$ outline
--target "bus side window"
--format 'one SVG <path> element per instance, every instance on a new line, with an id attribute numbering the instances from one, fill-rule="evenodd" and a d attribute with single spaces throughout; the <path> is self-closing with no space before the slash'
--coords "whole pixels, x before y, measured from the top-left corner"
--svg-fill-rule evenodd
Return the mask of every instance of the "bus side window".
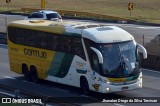
<path id="1" fill-rule="evenodd" d="M 16 43 L 18 44 L 22 44 L 23 46 L 25 38 L 24 37 L 24 29 L 17 28 L 16 31 L 17 32 L 16 35 Z"/>
<path id="2" fill-rule="evenodd" d="M 81 57 L 82 58 L 86 60 L 83 47 L 82 42 L 80 37 L 73 37 L 71 44 L 71 54 L 74 54 Z"/>
<path id="3" fill-rule="evenodd" d="M 24 32 L 25 37 L 23 38 L 25 38 L 24 43 L 24 45 L 31 46 L 33 46 L 34 48 L 35 44 L 35 40 L 36 42 L 35 36 L 36 38 L 35 31 L 30 30 L 26 30 L 26 28 Z"/>
<path id="4" fill-rule="evenodd" d="M 13 27 L 8 27 L 8 36 L 11 42 L 12 41 L 14 43 L 16 43 L 16 38 L 17 30 L 16 32 L 17 28 Z"/>
<path id="5" fill-rule="evenodd" d="M 93 69 L 94 70 L 99 73 L 100 73 L 100 66 L 97 54 L 94 52 L 92 52 L 94 51 L 89 48 L 91 47 L 95 47 L 95 43 L 94 42 L 87 39 L 84 39 L 85 44 L 87 51 L 89 59 L 91 66 Z"/>
<path id="6" fill-rule="evenodd" d="M 69 45 L 68 46 L 68 41 L 69 37 L 67 37 L 64 35 L 62 35 L 61 42 L 60 41 L 61 45 L 61 48 L 60 46 L 61 50 L 61 51 L 69 53 L 68 47 Z"/>
<path id="7" fill-rule="evenodd" d="M 45 44 L 49 42 L 46 42 L 46 33 L 44 32 L 37 32 L 36 35 L 36 43 L 38 48 L 41 48 L 46 49 L 47 45 L 48 44 Z"/>
<path id="8" fill-rule="evenodd" d="M 52 33 L 47 33 L 46 41 L 47 39 L 46 43 L 47 41 L 47 45 L 46 48 L 50 50 L 55 50 L 56 49 L 55 46 L 56 45 L 55 38 L 56 36 Z"/>

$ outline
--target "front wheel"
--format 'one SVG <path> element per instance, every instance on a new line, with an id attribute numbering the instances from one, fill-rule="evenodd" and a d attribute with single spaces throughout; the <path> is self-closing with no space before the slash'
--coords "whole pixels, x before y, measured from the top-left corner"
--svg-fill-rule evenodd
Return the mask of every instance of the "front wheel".
<path id="1" fill-rule="evenodd" d="M 88 80 L 87 82 L 86 78 L 83 78 L 81 81 L 80 85 L 81 87 L 82 92 L 86 95 L 89 95 L 89 89 Z"/>

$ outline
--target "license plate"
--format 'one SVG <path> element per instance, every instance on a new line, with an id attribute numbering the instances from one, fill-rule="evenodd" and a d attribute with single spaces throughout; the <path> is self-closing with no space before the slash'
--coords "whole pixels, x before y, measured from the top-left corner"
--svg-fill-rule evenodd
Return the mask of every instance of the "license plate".
<path id="1" fill-rule="evenodd" d="M 124 87 L 122 87 L 122 90 L 127 90 L 128 88 L 128 86 Z"/>

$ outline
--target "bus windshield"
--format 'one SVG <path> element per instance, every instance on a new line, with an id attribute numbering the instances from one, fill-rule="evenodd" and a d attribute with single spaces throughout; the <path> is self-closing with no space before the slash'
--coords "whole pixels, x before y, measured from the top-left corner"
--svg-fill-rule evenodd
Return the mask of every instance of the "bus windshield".
<path id="1" fill-rule="evenodd" d="M 136 46 L 133 41 L 127 41 L 129 42 L 118 43 L 102 44 L 98 44 L 98 48 L 101 52 L 103 56 L 103 60 L 102 69 L 103 74 L 111 76 L 115 76 L 116 75 L 121 76 L 119 75 L 123 76 L 127 74 L 131 74 L 135 69 L 136 60 L 136 56 L 135 52 L 136 50 Z"/>

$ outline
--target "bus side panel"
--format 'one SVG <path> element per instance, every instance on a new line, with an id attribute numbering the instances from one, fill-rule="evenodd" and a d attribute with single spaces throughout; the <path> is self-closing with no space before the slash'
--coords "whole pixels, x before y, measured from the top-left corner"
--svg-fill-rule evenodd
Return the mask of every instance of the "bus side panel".
<path id="1" fill-rule="evenodd" d="M 12 43 L 9 41 L 8 42 L 8 50 L 10 63 L 10 67 L 11 71 L 15 72 L 19 74 L 22 74 L 22 70 L 21 72 L 22 68 L 21 69 L 22 66 L 20 64 L 21 56 L 19 56 L 19 52 L 20 52 L 18 48 L 19 47 L 17 47 Z"/>
<path id="2" fill-rule="evenodd" d="M 38 76 L 41 79 L 45 79 L 47 76 L 47 70 L 48 70 L 53 58 L 55 54 L 55 53 L 56 52 L 47 50 L 39 49 L 35 48 L 26 46 L 20 45 L 15 44 L 9 41 L 8 42 L 9 52 L 10 64 L 11 71 L 13 71 L 19 74 L 22 74 L 22 65 L 23 63 L 27 65 L 29 69 L 31 65 L 35 66 L 37 70 Z M 47 55 L 45 56 L 40 53 L 44 53 Z"/>
<path id="3" fill-rule="evenodd" d="M 58 53 L 56 53 L 55 57 L 49 71 L 47 72 L 49 73 L 47 79 L 47 80 L 54 81 L 56 79 L 57 82 L 65 84 L 74 86 L 79 87 L 80 87 L 80 75 L 85 75 L 87 71 L 86 66 L 86 61 L 79 57 L 80 56 L 67 54 L 61 53 L 56 54 Z M 58 58 L 59 56 L 59 60 L 56 60 L 56 58 Z M 59 63 L 59 64 L 57 63 L 58 61 Z M 61 58 L 60 56 L 61 54 Z"/>

